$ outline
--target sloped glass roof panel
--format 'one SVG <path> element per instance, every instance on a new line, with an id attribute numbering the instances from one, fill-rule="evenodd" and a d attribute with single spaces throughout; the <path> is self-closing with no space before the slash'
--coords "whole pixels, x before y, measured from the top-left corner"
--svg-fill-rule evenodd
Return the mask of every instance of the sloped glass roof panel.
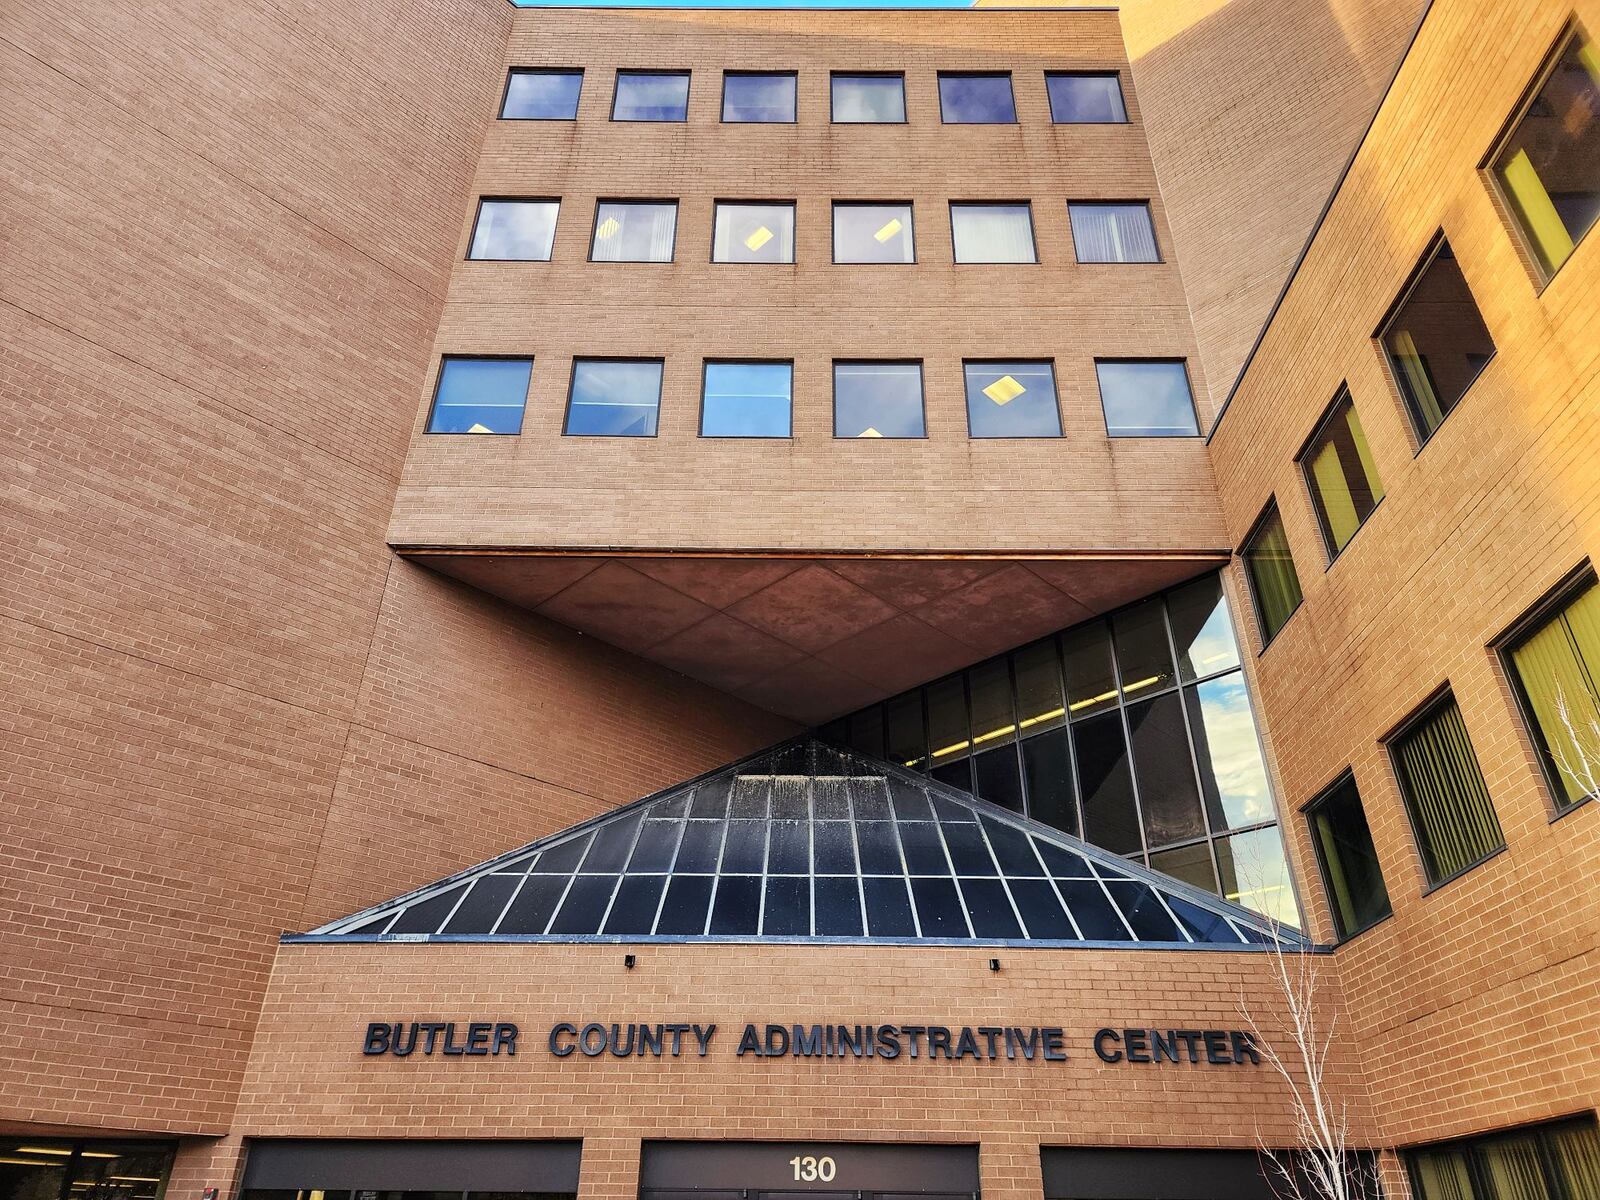
<path id="1" fill-rule="evenodd" d="M 871 940 L 995 944 L 1109 944 L 1200 947 L 1306 946 L 1299 934 L 1228 902 L 900 766 L 802 738 L 507 853 L 438 883 L 299 936 L 321 941 L 422 940 Z"/>

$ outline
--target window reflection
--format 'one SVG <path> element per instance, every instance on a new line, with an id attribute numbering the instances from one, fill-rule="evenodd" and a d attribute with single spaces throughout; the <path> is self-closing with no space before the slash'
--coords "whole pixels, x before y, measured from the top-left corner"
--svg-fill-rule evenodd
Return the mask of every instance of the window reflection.
<path id="1" fill-rule="evenodd" d="M 682 122 L 686 120 L 690 77 L 688 72 L 619 71 L 617 75 L 612 115 L 613 121 L 651 121 Z"/>
<path id="2" fill-rule="evenodd" d="M 434 402 L 427 429 L 428 433 L 518 434 L 521 428 L 531 375 L 532 361 L 527 359 L 486 359 L 450 357 L 442 361 Z"/>
<path id="3" fill-rule="evenodd" d="M 700 434 L 709 437 L 788 438 L 791 431 L 792 363 L 772 363 L 707 362 L 705 366 Z"/>
<path id="4" fill-rule="evenodd" d="M 550 260 L 559 206 L 556 201 L 512 200 L 481 200 L 468 257 L 475 260 L 544 261 Z"/>
<path id="5" fill-rule="evenodd" d="M 731 72 L 724 73 L 722 120 L 729 123 L 793 123 L 796 119 L 796 76 L 792 73 Z"/>
<path id="6" fill-rule="evenodd" d="M 792 203 L 763 204 L 719 202 L 715 205 L 713 261 L 721 263 L 794 263 L 794 207 Z"/>
<path id="7" fill-rule="evenodd" d="M 1496 352 L 1494 344 L 1447 239 L 1440 237 L 1425 257 L 1425 264 L 1381 336 L 1392 372 L 1420 438 L 1425 441 L 1436 430 Z"/>
<path id="8" fill-rule="evenodd" d="M 1046 82 L 1053 123 L 1125 123 L 1128 119 L 1118 77 L 1116 73 L 1046 73 Z"/>
<path id="9" fill-rule="evenodd" d="M 673 261 L 677 208 L 676 202 L 636 202 L 602 201 L 597 205 L 591 259 L 598 262 L 642 262 L 663 263 Z"/>
<path id="10" fill-rule="evenodd" d="M 75 1200 L 161 1200 L 171 1170 L 175 1149 L 171 1144 L 98 1141 L 70 1141 L 50 1138 L 27 1137 L 20 1139 L 0 1139 L 0 1196 L 8 1200 L 55 1200 L 67 1196 Z"/>
<path id="11" fill-rule="evenodd" d="M 913 242 L 912 207 L 909 203 L 835 203 L 833 207 L 833 258 L 836 263 L 874 264 L 879 263 L 912 263 L 915 259 Z"/>
<path id="12" fill-rule="evenodd" d="M 954 203 L 950 206 L 954 257 L 956 263 L 1032 264 L 1037 261 L 1030 206 L 1026 203 L 1004 204 Z"/>
<path id="13" fill-rule="evenodd" d="M 1044 362 L 967 362 L 965 366 L 966 393 L 970 436 L 974 438 L 1012 438 L 1061 437 L 1062 431 L 1052 363 Z"/>
<path id="14" fill-rule="evenodd" d="M 835 362 L 834 367 L 834 433 L 836 437 L 861 438 L 920 438 L 926 435 L 924 417 L 922 367 L 920 363 L 864 362 Z"/>
<path id="15" fill-rule="evenodd" d="M 575 359 L 565 429 L 565 435 L 620 436 L 655 436 L 663 365 L 660 360 L 643 361 L 595 359 Z"/>
<path id="16" fill-rule="evenodd" d="M 831 78 L 832 121 L 836 123 L 904 123 L 906 119 L 903 76 L 899 74 L 846 74 L 834 73 Z"/>
<path id="17" fill-rule="evenodd" d="M 1185 691 L 1202 787 L 1213 829 L 1238 828 L 1272 820 L 1275 815 L 1255 724 L 1242 673 L 1234 673 L 1202 683 Z"/>
<path id="18" fill-rule="evenodd" d="M 571 120 L 576 118 L 583 76 L 582 70 L 517 69 L 510 73 L 500 116 L 507 119 L 555 120 Z"/>
<path id="19" fill-rule="evenodd" d="M 1016 118 L 1010 73 L 957 74 L 940 72 L 938 79 L 942 120 L 946 123 L 1016 123 Z"/>
<path id="20" fill-rule="evenodd" d="M 1174 437 L 1197 436 L 1199 431 L 1195 407 L 1184 362 L 1178 361 L 1145 360 L 1097 360 L 1096 368 L 1107 432 L 1111 437 Z"/>

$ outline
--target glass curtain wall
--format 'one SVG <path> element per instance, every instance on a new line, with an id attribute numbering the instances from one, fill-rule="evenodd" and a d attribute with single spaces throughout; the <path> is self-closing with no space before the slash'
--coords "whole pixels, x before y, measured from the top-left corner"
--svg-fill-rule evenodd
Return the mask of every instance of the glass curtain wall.
<path id="1" fill-rule="evenodd" d="M 1210 576 L 864 709 L 821 730 L 823 736 L 868 754 L 885 757 L 1297 927 L 1299 919 L 1230 614 L 1218 577 Z"/>

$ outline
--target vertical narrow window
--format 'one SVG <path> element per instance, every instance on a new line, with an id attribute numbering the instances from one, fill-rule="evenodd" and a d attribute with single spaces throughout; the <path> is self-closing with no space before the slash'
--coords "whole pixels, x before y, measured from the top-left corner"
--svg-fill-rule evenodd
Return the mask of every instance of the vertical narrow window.
<path id="1" fill-rule="evenodd" d="M 921 438 L 926 436 L 924 413 L 922 367 L 921 362 L 834 362 L 834 436 L 842 438 Z"/>
<path id="2" fill-rule="evenodd" d="M 1068 124 L 1126 123 L 1128 119 L 1118 73 L 1113 72 L 1099 73 L 1077 72 L 1046 72 L 1046 83 L 1053 123 Z"/>
<path id="3" fill-rule="evenodd" d="M 831 77 L 831 118 L 834 123 L 906 123 L 904 76 L 898 73 L 875 73 L 858 74 L 834 73 Z"/>
<path id="4" fill-rule="evenodd" d="M 479 206 L 468 256 L 472 260 L 548 261 L 551 255 L 559 208 L 559 202 L 548 200 L 506 200 L 482 199 Z"/>
<path id="5" fill-rule="evenodd" d="M 1503 847 L 1502 833 L 1454 695 L 1447 692 L 1408 724 L 1391 742 L 1390 750 L 1411 819 L 1428 882 L 1435 886 L 1464 872 Z"/>
<path id="6" fill-rule="evenodd" d="M 1580 31 L 1573 31 L 1547 66 L 1543 83 L 1493 159 L 1492 173 L 1545 280 L 1560 268 L 1600 215 L 1600 50 Z"/>
<path id="7" fill-rule="evenodd" d="M 1110 437 L 1176 437 L 1199 436 L 1198 421 L 1185 363 L 1179 360 L 1096 360 L 1096 368 L 1107 432 Z"/>
<path id="8" fill-rule="evenodd" d="M 1429 439 L 1495 353 L 1495 346 L 1447 240 L 1440 236 L 1427 252 L 1409 288 L 1379 335 L 1397 384 L 1421 441 Z"/>
<path id="9" fill-rule="evenodd" d="M 526 68 L 512 70 L 509 75 L 500 115 L 502 119 L 533 120 L 572 120 L 576 118 L 583 77 L 583 70 L 567 69 Z"/>
<path id="10" fill-rule="evenodd" d="M 1565 809 L 1600 791 L 1600 588 L 1589 571 L 1556 599 L 1555 607 L 1534 626 L 1511 641 L 1504 650 L 1516 685 L 1522 711 L 1537 745 L 1558 809 Z"/>
<path id="11" fill-rule="evenodd" d="M 706 437 L 785 438 L 791 436 L 792 363 L 767 362 L 708 362 L 705 366 L 700 434 Z"/>
<path id="12" fill-rule="evenodd" d="M 833 262 L 838 263 L 911 263 L 915 261 L 911 203 L 895 203 L 835 202 L 833 206 Z"/>
<path id="13" fill-rule="evenodd" d="M 629 437 L 652 437 L 656 435 L 663 365 L 662 360 L 576 359 L 574 363 L 564 435 Z"/>
<path id="14" fill-rule="evenodd" d="M 724 71 L 721 121 L 725 123 L 794 123 L 796 119 L 796 74 L 791 72 Z"/>
<path id="15" fill-rule="evenodd" d="M 520 432 L 531 377 L 532 359 L 447 357 L 442 361 L 433 405 L 427 427 L 427 433 L 516 434 Z"/>
<path id="16" fill-rule="evenodd" d="M 1037 258 L 1030 204 L 1024 203 L 954 203 L 950 205 L 954 257 L 955 263 L 1037 263 Z"/>
<path id="17" fill-rule="evenodd" d="M 938 80 L 942 119 L 944 123 L 1017 123 L 1010 73 L 1006 72 L 974 73 L 940 72 Z"/>
<path id="18" fill-rule="evenodd" d="M 1302 595 L 1288 541 L 1275 500 L 1268 506 L 1240 551 L 1255 606 L 1264 644 L 1270 643 L 1300 604 Z"/>
<path id="19" fill-rule="evenodd" d="M 1075 202 L 1068 205 L 1076 258 L 1079 263 L 1154 263 L 1160 260 L 1148 202 Z"/>
<path id="20" fill-rule="evenodd" d="M 616 77 L 612 114 L 612 120 L 622 122 L 686 122 L 690 75 L 688 71 L 633 71 L 619 70 Z"/>
<path id="21" fill-rule="evenodd" d="M 1305 810 L 1322 879 L 1339 938 L 1349 938 L 1389 916 L 1392 909 L 1354 777 L 1349 774 L 1308 805 Z"/>
<path id="22" fill-rule="evenodd" d="M 1348 392 L 1343 389 L 1298 458 L 1315 509 L 1330 558 L 1336 558 L 1382 499 L 1385 493 L 1359 420 Z"/>
<path id="23" fill-rule="evenodd" d="M 964 364 L 970 436 L 974 438 L 1018 438 L 1061 437 L 1062 429 L 1052 364 L 1048 362 L 969 362 Z"/>
<path id="24" fill-rule="evenodd" d="M 713 261 L 720 263 L 794 263 L 794 206 L 792 202 L 768 203 L 747 203 L 719 202 L 715 205 Z"/>
<path id="25" fill-rule="evenodd" d="M 677 208 L 676 202 L 643 202 L 599 201 L 597 206 L 590 260 L 598 262 L 638 262 L 661 263 L 671 262 L 674 254 Z"/>

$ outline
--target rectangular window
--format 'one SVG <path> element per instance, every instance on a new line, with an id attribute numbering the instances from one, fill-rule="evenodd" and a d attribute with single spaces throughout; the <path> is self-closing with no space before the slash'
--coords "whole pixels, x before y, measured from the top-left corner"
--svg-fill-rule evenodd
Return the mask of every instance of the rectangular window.
<path id="1" fill-rule="evenodd" d="M 942 122 L 947 123 L 1017 123 L 1010 72 L 974 73 L 958 73 L 940 72 L 938 78 Z"/>
<path id="2" fill-rule="evenodd" d="M 1076 258 L 1079 263 L 1151 263 L 1160 261 L 1148 202 L 1113 203 L 1091 202 L 1075 202 L 1068 205 Z"/>
<path id="3" fill-rule="evenodd" d="M 1302 595 L 1286 534 L 1274 499 L 1268 506 L 1240 551 L 1256 610 L 1264 645 L 1271 642 L 1301 603 Z"/>
<path id="4" fill-rule="evenodd" d="M 912 206 L 908 203 L 836 203 L 833 207 L 833 262 L 838 263 L 911 263 L 915 261 L 912 220 Z"/>
<path id="5" fill-rule="evenodd" d="M 513 69 L 509 75 L 500 115 L 502 119 L 535 120 L 572 120 L 576 118 L 583 77 L 582 69 Z"/>
<path id="6" fill-rule="evenodd" d="M 903 75 L 898 73 L 856 74 L 834 73 L 831 77 L 831 118 L 834 123 L 906 123 L 906 112 Z"/>
<path id="7" fill-rule="evenodd" d="M 1430 887 L 1455 877 L 1504 847 L 1501 830 L 1459 709 L 1451 693 L 1447 693 L 1410 721 L 1390 742 L 1390 750 Z"/>
<path id="8" fill-rule="evenodd" d="M 1416 1200 L 1600 1200 L 1600 1140 L 1592 1114 L 1576 1118 L 1404 1152 L 1412 1193 Z"/>
<path id="9" fill-rule="evenodd" d="M 1046 82 L 1053 123 L 1126 123 L 1128 119 L 1118 73 L 1080 73 L 1046 72 Z"/>
<path id="10" fill-rule="evenodd" d="M 1494 345 L 1447 240 L 1440 236 L 1425 255 L 1417 274 L 1379 335 L 1393 374 L 1421 441 L 1428 440 L 1496 351 Z"/>
<path id="11" fill-rule="evenodd" d="M 504 200 L 482 199 L 479 204 L 468 258 L 473 260 L 548 261 L 551 255 L 559 207 L 557 200 Z"/>
<path id="12" fill-rule="evenodd" d="M 1306 806 L 1305 810 L 1324 886 L 1339 938 L 1349 938 L 1389 916 L 1392 910 L 1361 800 L 1352 775 L 1348 775 Z"/>
<path id="13" fill-rule="evenodd" d="M 1170 437 L 1197 436 L 1199 432 L 1195 408 L 1184 361 L 1167 360 L 1095 360 L 1107 432 L 1110 437 Z"/>
<path id="14" fill-rule="evenodd" d="M 1331 560 L 1340 553 L 1385 495 L 1359 420 L 1348 392 L 1343 389 L 1297 459 L 1306 481 Z"/>
<path id="15" fill-rule="evenodd" d="M 921 438 L 926 436 L 924 409 L 922 366 L 920 362 L 834 362 L 834 436 L 841 438 Z"/>
<path id="16" fill-rule="evenodd" d="M 637 262 L 664 263 L 672 261 L 674 253 L 677 202 L 599 201 L 597 206 L 590 260 L 598 262 Z"/>
<path id="17" fill-rule="evenodd" d="M 1566 260 L 1600 215 L 1600 53 L 1581 31 L 1572 32 L 1555 55 L 1543 83 L 1493 159 L 1492 173 L 1544 278 L 1548 280 Z"/>
<path id="18" fill-rule="evenodd" d="M 520 431 L 530 383 L 532 359 L 445 357 L 442 362 L 427 428 L 427 433 L 460 433 L 517 435 Z"/>
<path id="19" fill-rule="evenodd" d="M 955 263 L 1037 263 L 1030 204 L 1024 202 L 1003 204 L 951 203 L 950 207 L 954 256 Z"/>
<path id="20" fill-rule="evenodd" d="M 796 90 L 797 78 L 795 72 L 761 72 L 725 71 L 723 82 L 722 121 L 726 123 L 794 123 L 796 119 Z"/>
<path id="21" fill-rule="evenodd" d="M 700 434 L 705 437 L 760 438 L 787 438 L 791 436 L 792 382 L 792 362 L 718 362 L 708 361 L 705 365 Z"/>
<path id="22" fill-rule="evenodd" d="M 1534 627 L 1516 636 L 1505 648 L 1523 714 L 1534 737 L 1558 808 L 1563 810 L 1600 791 L 1600 589 L 1592 572 L 1586 570 L 1578 582 L 1563 591 Z"/>
<path id="23" fill-rule="evenodd" d="M 1048 362 L 1014 362 L 966 362 L 964 366 L 970 437 L 976 438 L 1054 438 L 1063 435 L 1052 364 Z"/>
<path id="24" fill-rule="evenodd" d="M 662 360 L 575 359 L 564 432 L 567 436 L 652 437 L 656 435 L 663 368 Z"/>
<path id="25" fill-rule="evenodd" d="M 768 203 L 717 202 L 715 206 L 713 263 L 793 263 L 795 207 L 792 202 Z"/>
<path id="26" fill-rule="evenodd" d="M 671 71 L 667 72 L 618 70 L 616 80 L 612 116 L 612 121 L 669 122 L 686 122 L 690 75 L 688 71 Z"/>

